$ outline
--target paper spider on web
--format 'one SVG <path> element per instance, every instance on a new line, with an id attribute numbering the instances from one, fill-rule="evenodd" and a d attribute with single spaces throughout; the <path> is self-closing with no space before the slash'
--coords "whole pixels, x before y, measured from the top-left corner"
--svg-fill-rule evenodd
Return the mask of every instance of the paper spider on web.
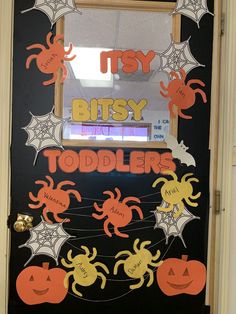
<path id="1" fill-rule="evenodd" d="M 40 116 L 35 116 L 31 113 L 30 113 L 32 117 L 30 122 L 27 126 L 22 128 L 28 133 L 28 138 L 26 142 L 26 146 L 33 146 L 36 151 L 35 157 L 33 165 L 35 165 L 37 158 L 38 154 L 42 149 L 53 146 L 62 148 L 63 150 L 62 143 L 62 136 L 61 136 L 63 125 L 67 120 L 67 119 L 60 118 L 55 116 L 52 109 L 50 113 Z"/>
<path id="2" fill-rule="evenodd" d="M 25 266 L 37 255 L 46 255 L 51 257 L 55 259 L 57 266 L 58 264 L 58 259 L 61 248 L 66 241 L 73 236 L 70 236 L 63 228 L 62 223 L 50 224 L 44 221 L 41 216 L 42 221 L 36 226 L 30 229 L 30 237 L 25 244 L 19 246 L 19 248 L 26 247 L 31 249 L 31 256 L 24 266 Z"/>
<path id="3" fill-rule="evenodd" d="M 160 58 L 160 64 L 159 71 L 161 72 L 165 72 L 169 75 L 172 72 L 178 72 L 181 70 L 179 69 L 184 69 L 186 73 L 188 73 L 193 69 L 197 67 L 204 67 L 204 65 L 200 64 L 194 57 L 191 52 L 189 42 L 191 37 L 188 38 L 188 40 L 178 43 L 174 41 L 172 37 L 171 36 L 171 40 L 170 44 L 166 50 L 162 52 L 157 54 Z"/>
<path id="4" fill-rule="evenodd" d="M 25 13 L 34 9 L 38 10 L 44 13 L 49 19 L 52 27 L 60 18 L 69 13 L 77 13 L 81 14 L 81 13 L 77 8 L 75 3 L 74 0 L 36 0 L 34 6 L 31 8 L 23 11 L 20 13 Z"/>
<path id="5" fill-rule="evenodd" d="M 179 13 L 186 16 L 190 18 L 197 23 L 198 27 L 199 28 L 200 28 L 199 24 L 201 19 L 204 15 L 208 13 L 214 16 L 214 14 L 209 11 L 207 4 L 207 0 L 177 0 L 176 6 L 172 14 L 179 14 Z"/>
<path id="6" fill-rule="evenodd" d="M 168 244 L 169 237 L 171 236 L 178 237 L 181 239 L 184 246 L 186 249 L 186 245 L 182 235 L 184 229 L 187 224 L 191 221 L 195 219 L 200 219 L 200 217 L 197 217 L 188 211 L 186 207 L 184 207 L 184 209 L 182 213 L 178 218 L 174 218 L 174 214 L 179 211 L 179 207 L 178 205 L 174 205 L 173 211 L 169 212 L 165 212 L 157 210 L 153 211 L 154 214 L 156 219 L 156 223 L 154 227 L 154 230 L 158 228 L 163 230 L 166 238 L 166 244 Z M 158 207 L 165 208 L 166 208 L 170 205 L 164 201 L 162 201 L 161 205 Z"/>

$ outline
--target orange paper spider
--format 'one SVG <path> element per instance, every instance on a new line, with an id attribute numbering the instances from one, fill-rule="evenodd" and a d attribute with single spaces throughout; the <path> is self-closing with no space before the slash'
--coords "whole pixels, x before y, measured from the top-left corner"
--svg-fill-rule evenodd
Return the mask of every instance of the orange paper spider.
<path id="1" fill-rule="evenodd" d="M 52 44 L 51 41 L 52 34 L 53 33 L 49 32 L 46 37 L 46 41 L 49 48 L 45 48 L 42 44 L 34 44 L 26 48 L 27 50 L 36 49 L 41 49 L 41 53 L 30 55 L 27 59 L 26 64 L 26 68 L 29 69 L 30 64 L 33 59 L 36 59 L 36 63 L 39 70 L 43 73 L 49 74 L 53 74 L 52 79 L 43 82 L 43 85 L 49 85 L 54 83 L 57 79 L 57 72 L 60 67 L 63 72 L 62 77 L 60 83 L 64 82 L 67 76 L 67 70 L 62 61 L 69 61 L 73 60 L 76 56 L 75 55 L 71 57 L 66 57 L 72 52 L 73 46 L 70 42 L 68 51 L 65 50 L 63 45 L 58 41 L 65 38 L 61 35 L 56 35 Z"/>
<path id="2" fill-rule="evenodd" d="M 43 215 L 44 219 L 49 223 L 53 222 L 47 217 L 48 212 L 52 212 L 54 217 L 55 221 L 60 223 L 64 221 L 69 223 L 70 219 L 61 219 L 57 214 L 62 213 L 67 210 L 70 204 L 70 198 L 69 194 L 73 194 L 80 203 L 81 201 L 81 197 L 79 192 L 75 190 L 70 189 L 70 190 L 65 191 L 61 189 L 64 185 L 70 185 L 74 187 L 75 183 L 71 181 L 61 181 L 54 190 L 54 180 L 49 176 L 45 176 L 49 182 L 49 186 L 47 182 L 38 179 L 35 183 L 43 186 L 39 191 L 36 198 L 30 191 L 29 195 L 30 199 L 35 202 L 40 202 L 37 204 L 29 204 L 29 208 L 36 209 L 42 207 L 44 204 Z"/>
<path id="3" fill-rule="evenodd" d="M 118 188 L 114 188 L 117 194 L 116 199 L 113 192 L 107 191 L 103 192 L 103 194 L 107 194 L 111 197 L 103 202 L 102 208 L 99 207 L 95 201 L 94 205 L 95 209 L 103 214 L 100 215 L 93 213 L 92 216 L 97 219 L 100 220 L 107 217 L 104 223 L 104 230 L 106 234 L 110 237 L 112 237 L 112 235 L 108 228 L 110 222 L 114 227 L 114 232 L 118 237 L 128 238 L 129 236 L 128 234 L 122 233 L 118 230 L 118 227 L 124 227 L 128 225 L 132 219 L 132 210 L 136 210 L 141 220 L 143 219 L 143 215 L 142 211 L 139 207 L 135 205 L 129 206 L 126 203 L 130 201 L 141 203 L 138 198 L 132 196 L 124 198 L 122 202 L 120 202 L 121 194 L 120 190 Z"/>
<path id="4" fill-rule="evenodd" d="M 166 92 L 166 94 L 162 91 L 159 93 L 165 98 L 171 98 L 168 104 L 168 108 L 170 112 L 171 116 L 175 116 L 173 109 L 174 104 L 177 106 L 178 114 L 181 117 L 185 119 L 192 119 L 192 117 L 184 114 L 181 110 L 187 109 L 191 107 L 195 104 L 196 94 L 199 93 L 202 98 L 204 103 L 208 102 L 207 101 L 206 94 L 199 88 L 193 90 L 190 86 L 193 84 L 198 84 L 204 87 L 205 85 L 201 80 L 195 79 L 190 80 L 185 84 L 186 77 L 186 73 L 184 69 L 180 69 L 180 78 L 177 72 L 172 71 L 170 74 L 174 79 L 170 81 L 167 87 L 164 84 L 162 80 L 160 83 L 161 88 Z"/>

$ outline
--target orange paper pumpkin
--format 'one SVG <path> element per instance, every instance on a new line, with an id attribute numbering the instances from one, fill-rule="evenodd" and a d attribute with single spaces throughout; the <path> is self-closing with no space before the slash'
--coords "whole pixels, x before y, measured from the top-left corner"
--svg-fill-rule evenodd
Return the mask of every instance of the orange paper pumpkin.
<path id="1" fill-rule="evenodd" d="M 64 280 L 66 273 L 63 269 L 55 268 L 49 269 L 49 263 L 43 263 L 42 267 L 37 266 L 33 266 L 25 268 L 19 275 L 17 279 L 16 284 L 17 293 L 24 303 L 31 305 L 39 304 L 44 303 L 52 303 L 57 304 L 63 301 L 67 294 L 68 289 L 64 287 Z"/>
<path id="2" fill-rule="evenodd" d="M 180 294 L 185 294 L 196 295 L 200 293 L 203 289 L 205 285 L 206 281 L 206 269 L 205 265 L 200 262 L 195 260 L 187 261 L 188 256 L 184 255 L 183 254 L 182 259 L 172 258 L 166 259 L 161 266 L 157 269 L 157 281 L 159 286 L 163 293 L 169 296 L 172 296 Z"/>

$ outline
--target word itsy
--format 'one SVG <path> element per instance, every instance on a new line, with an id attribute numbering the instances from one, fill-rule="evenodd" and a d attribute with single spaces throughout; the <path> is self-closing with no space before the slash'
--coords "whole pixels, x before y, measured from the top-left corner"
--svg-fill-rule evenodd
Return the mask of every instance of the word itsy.
<path id="1" fill-rule="evenodd" d="M 149 73 L 150 71 L 150 64 L 156 55 L 157 54 L 153 51 L 149 51 L 146 55 L 141 51 L 128 50 L 124 51 L 120 50 L 113 50 L 109 51 L 105 51 L 101 52 L 100 57 L 100 71 L 103 73 L 107 73 L 108 69 L 108 59 L 110 59 L 111 63 L 111 73 L 117 73 L 119 68 L 118 66 L 119 64 L 119 59 L 123 65 L 121 70 L 125 73 L 132 73 L 137 71 L 139 67 L 139 62 L 141 65 L 143 74 L 144 73 Z"/>
<path id="2" fill-rule="evenodd" d="M 133 151 L 130 153 L 129 162 L 125 164 L 124 152 L 121 148 L 115 152 L 108 150 L 103 150 L 95 151 L 87 149 L 83 149 L 78 152 L 71 150 L 67 150 L 63 151 L 59 150 L 46 150 L 42 153 L 48 160 L 49 173 L 54 173 L 59 169 L 65 173 L 72 173 L 78 171 L 85 173 L 97 171 L 101 173 L 108 173 L 114 171 L 136 174 L 141 174 L 153 172 L 157 174 L 159 173 L 163 173 L 167 170 L 176 171 L 176 166 L 173 160 L 172 154 L 168 152 L 162 154 L 157 152 L 151 151 L 144 152 L 142 151 Z"/>
<path id="3" fill-rule="evenodd" d="M 148 103 L 146 99 L 143 99 L 138 102 L 132 99 L 127 100 L 123 99 L 117 99 L 105 98 L 97 99 L 93 98 L 89 103 L 83 99 L 74 99 L 72 102 L 72 120 L 77 122 L 92 121 L 97 121 L 98 118 L 104 121 L 111 119 L 115 121 L 125 121 L 129 117 L 129 113 L 132 112 L 132 119 L 139 122 L 142 118 L 142 111 Z"/>

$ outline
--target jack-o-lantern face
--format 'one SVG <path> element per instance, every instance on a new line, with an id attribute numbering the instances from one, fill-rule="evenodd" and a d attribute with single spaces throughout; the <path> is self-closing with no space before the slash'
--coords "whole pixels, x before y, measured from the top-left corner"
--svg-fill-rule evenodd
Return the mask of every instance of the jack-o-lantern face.
<path id="1" fill-rule="evenodd" d="M 49 263 L 43 263 L 43 267 L 33 266 L 27 268 L 22 271 L 19 275 L 16 282 L 16 288 L 19 296 L 23 302 L 29 305 L 39 304 L 47 302 L 50 303 L 60 303 L 67 296 L 68 289 L 64 287 L 64 280 L 66 273 L 63 269 L 57 268 L 53 268 L 49 270 Z"/>
<path id="2" fill-rule="evenodd" d="M 162 265 L 158 268 L 157 273 L 157 281 L 160 288 L 165 295 L 171 296 L 181 294 L 187 294 L 196 295 L 201 292 L 205 285 L 206 281 L 206 270 L 205 265 L 200 262 L 195 260 L 187 261 L 188 256 L 183 255 L 181 259 L 174 258 L 170 258 L 164 261 Z"/>

